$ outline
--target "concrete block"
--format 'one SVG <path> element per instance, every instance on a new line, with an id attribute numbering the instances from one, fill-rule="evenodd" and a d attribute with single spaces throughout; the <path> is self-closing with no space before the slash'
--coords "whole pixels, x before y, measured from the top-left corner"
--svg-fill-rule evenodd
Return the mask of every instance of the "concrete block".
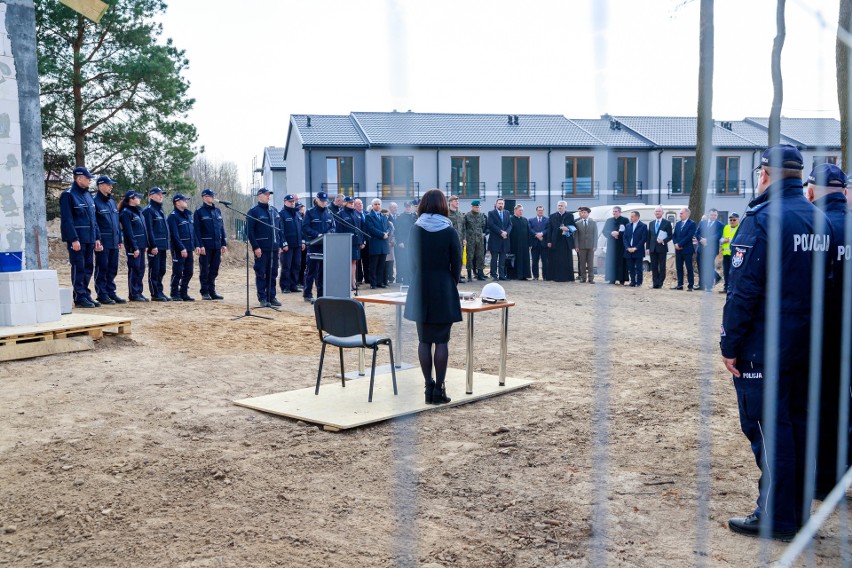
<path id="1" fill-rule="evenodd" d="M 35 301 L 37 323 L 57 321 L 61 318 L 61 313 L 59 300 L 58 298 L 53 300 L 39 301 Z"/>
<path id="2" fill-rule="evenodd" d="M 55 271 L 44 270 L 34 272 L 47 273 L 49 274 L 37 275 L 33 281 L 33 287 L 35 295 L 35 301 L 59 301 L 59 287 L 58 278 Z"/>
<path id="3" fill-rule="evenodd" d="M 32 325 L 38 322 L 37 318 L 35 301 L 26 303 L 12 304 L 0 304 L 0 326 L 9 326 Z"/>
<path id="4" fill-rule="evenodd" d="M 59 288 L 59 298 L 60 308 L 61 314 L 68 314 L 72 313 L 72 290 L 67 288 Z"/>
<path id="5" fill-rule="evenodd" d="M 54 270 L 46 270 L 48 269 L 39 270 L 30 270 L 24 271 L 31 273 L 33 280 L 54 280 L 58 281 L 57 272 Z"/>
<path id="6" fill-rule="evenodd" d="M 11 272 L 0 272 L 0 283 L 4 282 L 15 281 L 32 281 L 34 276 L 32 273 L 34 271 L 21 270 L 23 271 Z"/>
<path id="7" fill-rule="evenodd" d="M 24 280 L 13 280 L 11 281 L 0 281 L 0 304 L 17 304 L 36 301 L 34 281 Z"/>

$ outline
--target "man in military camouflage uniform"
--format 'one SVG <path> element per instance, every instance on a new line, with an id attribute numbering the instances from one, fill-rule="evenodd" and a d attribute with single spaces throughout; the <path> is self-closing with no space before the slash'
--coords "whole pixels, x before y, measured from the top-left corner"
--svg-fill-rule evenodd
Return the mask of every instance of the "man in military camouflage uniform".
<path id="1" fill-rule="evenodd" d="M 453 195 L 448 199 L 449 211 L 449 218 L 458 235 L 460 243 L 461 243 L 463 248 L 466 244 L 464 236 L 464 215 L 459 210 L 459 197 Z M 463 276 L 459 278 L 459 283 L 465 283 L 465 279 Z"/>
<path id="2" fill-rule="evenodd" d="M 480 200 L 474 200 L 471 204 L 471 211 L 464 215 L 464 240 L 467 244 L 467 262 L 468 280 L 472 280 L 472 271 L 475 271 L 476 279 L 482 281 L 486 280 L 484 273 L 484 258 L 485 254 L 484 237 L 484 233 L 486 225 L 486 216 L 480 212 Z"/>

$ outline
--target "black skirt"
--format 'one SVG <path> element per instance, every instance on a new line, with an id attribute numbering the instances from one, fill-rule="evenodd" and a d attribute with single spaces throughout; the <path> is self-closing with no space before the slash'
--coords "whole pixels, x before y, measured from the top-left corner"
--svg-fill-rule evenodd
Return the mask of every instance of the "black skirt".
<path id="1" fill-rule="evenodd" d="M 432 343 L 439 344 L 448 343 L 450 339 L 450 333 L 453 323 L 448 323 L 432 324 L 428 323 L 416 322 L 417 333 L 419 341 L 425 343 Z"/>

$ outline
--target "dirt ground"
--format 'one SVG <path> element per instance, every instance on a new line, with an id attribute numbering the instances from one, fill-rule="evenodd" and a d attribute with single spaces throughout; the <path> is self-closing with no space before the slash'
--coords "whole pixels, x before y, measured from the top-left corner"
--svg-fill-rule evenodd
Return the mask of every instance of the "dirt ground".
<path id="1" fill-rule="evenodd" d="M 607 518 L 595 534 L 605 534 L 609 566 L 757 566 L 761 542 L 730 533 L 725 520 L 752 511 L 758 471 L 738 423 L 735 394 L 715 348 L 724 295 L 676 291 L 645 288 L 545 282 L 507 282 L 505 288 L 517 305 L 510 313 L 508 375 L 535 380 L 534 386 L 503 396 L 339 433 L 236 406 L 232 400 L 312 386 L 319 353 L 311 306 L 294 294 L 282 295 L 283 311 L 261 310 L 274 320 L 230 319 L 244 312 L 244 269 L 240 250 L 228 260 L 219 281 L 224 302 L 109 305 L 97 313 L 134 318 L 132 337 L 105 336 L 92 351 L 0 364 L 0 566 L 339 567 L 418 565 L 428 567 L 588 567 L 592 561 L 593 484 L 605 480 Z M 699 380 L 702 359 L 712 367 L 712 473 L 705 558 L 697 553 Z M 593 469 L 594 359 L 609 345 L 609 441 L 605 471 Z M 498 316 L 477 318 L 476 369 L 496 375 L 499 363 Z M 816 566 L 840 565 L 837 513 L 814 540 Z M 450 346 L 450 366 L 464 368 L 464 327 L 458 325 Z M 367 307 L 372 328 L 393 332 L 393 310 Z M 65 287 L 71 279 L 62 254 L 51 261 Z M 769 558 L 779 557 L 785 545 L 770 543 Z M 711 352 L 703 359 L 700 344 L 709 333 Z M 119 291 L 126 294 L 126 272 L 121 271 Z M 609 333 L 595 331 L 597 319 L 602 319 Z M 356 366 L 355 353 L 346 356 L 349 368 Z M 334 381 L 332 364 L 324 381 Z"/>

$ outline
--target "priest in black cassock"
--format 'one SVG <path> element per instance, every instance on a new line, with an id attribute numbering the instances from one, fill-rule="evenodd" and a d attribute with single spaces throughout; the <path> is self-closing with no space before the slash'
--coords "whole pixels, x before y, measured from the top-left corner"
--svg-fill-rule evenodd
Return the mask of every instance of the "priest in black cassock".
<path id="1" fill-rule="evenodd" d="M 514 209 L 513 215 L 511 218 L 512 230 L 509 236 L 510 240 L 510 253 L 514 256 L 513 261 L 508 263 L 507 270 L 507 274 L 510 279 L 528 280 L 531 276 L 530 252 L 531 240 L 532 237 L 528 220 L 523 215 L 523 205 L 517 204 Z"/>
<path id="2" fill-rule="evenodd" d="M 605 279 L 608 283 L 613 284 L 619 281 L 622 285 L 628 280 L 627 262 L 624 256 L 624 241 L 623 236 L 626 225 L 629 223 L 628 219 L 622 216 L 620 207 L 616 206 L 612 210 L 613 216 L 608 219 L 604 226 L 603 233 L 607 238 Z"/>
<path id="3" fill-rule="evenodd" d="M 557 205 L 557 212 L 552 214 L 549 218 L 548 229 L 548 247 L 550 256 L 549 265 L 549 279 L 558 282 L 574 281 L 573 257 L 574 241 L 572 234 L 575 229 L 573 213 L 567 212 L 567 201 L 559 201 Z"/>

